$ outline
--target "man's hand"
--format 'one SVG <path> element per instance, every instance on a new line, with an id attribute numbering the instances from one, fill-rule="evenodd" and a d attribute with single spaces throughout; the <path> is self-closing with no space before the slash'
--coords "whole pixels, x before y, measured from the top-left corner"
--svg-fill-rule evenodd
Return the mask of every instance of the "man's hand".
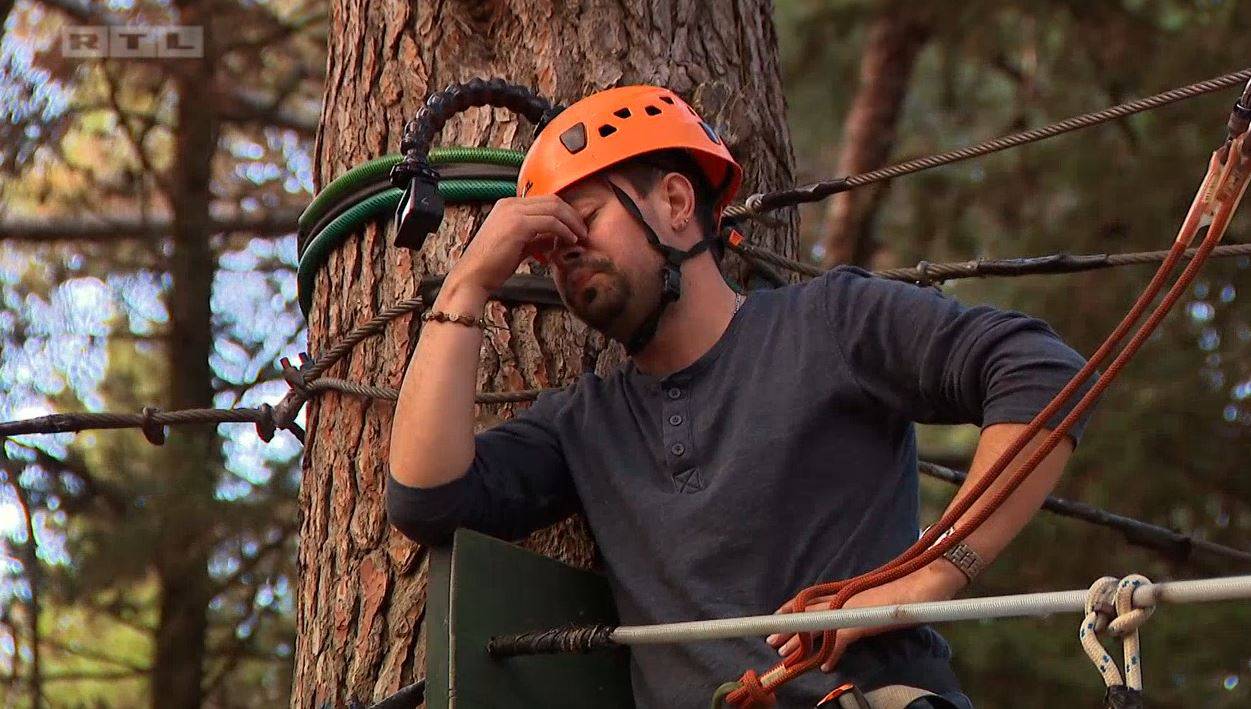
<path id="1" fill-rule="evenodd" d="M 577 212 L 567 203 L 555 195 L 524 198 L 506 198 L 498 201 L 448 276 L 487 292 L 495 290 L 514 274 L 528 253 L 547 251 L 561 244 L 572 245 L 587 238 L 587 228 Z"/>
<path id="2" fill-rule="evenodd" d="M 945 600 L 952 598 L 965 584 L 967 580 L 960 571 L 944 559 L 940 558 L 925 568 L 888 584 L 867 590 L 851 597 L 843 607 L 850 608 Z M 883 627 L 844 629 L 838 631 L 833 652 L 828 661 L 819 668 L 824 672 L 832 671 L 849 645 L 862 638 L 907 626 L 903 625 Z M 774 634 L 767 638 L 768 645 L 779 649 L 779 655 L 787 656 L 800 648 L 799 638 L 794 634 Z M 824 604 L 831 600 L 831 596 L 817 598 L 812 605 L 811 611 L 828 610 Z M 784 605 L 777 613 L 791 612 Z"/>

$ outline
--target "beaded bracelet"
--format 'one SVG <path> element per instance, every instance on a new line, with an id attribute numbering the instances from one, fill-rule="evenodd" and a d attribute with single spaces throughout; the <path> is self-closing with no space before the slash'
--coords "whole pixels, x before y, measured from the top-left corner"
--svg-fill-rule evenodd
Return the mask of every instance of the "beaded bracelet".
<path id="1" fill-rule="evenodd" d="M 497 326 L 487 323 L 484 318 L 467 315 L 457 315 L 435 310 L 431 310 L 424 312 L 421 316 L 421 320 L 426 322 L 433 321 L 455 323 L 471 327 L 475 326 L 485 329 L 497 329 Z"/>

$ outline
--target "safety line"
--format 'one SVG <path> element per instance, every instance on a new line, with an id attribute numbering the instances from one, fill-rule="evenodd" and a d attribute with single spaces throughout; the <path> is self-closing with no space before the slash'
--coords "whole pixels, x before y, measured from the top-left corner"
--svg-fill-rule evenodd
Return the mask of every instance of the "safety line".
<path id="1" fill-rule="evenodd" d="M 653 645 L 764 636 L 777 633 L 807 633 L 840 629 L 1036 616 L 1083 612 L 1088 589 L 998 596 L 796 613 L 774 614 L 661 624 L 615 627 L 607 636 L 616 645 Z M 1145 584 L 1135 591 L 1133 598 L 1135 607 L 1146 607 L 1163 603 L 1176 604 L 1251 599 L 1251 575 L 1238 576 Z M 504 635 L 491 640 L 496 656 L 526 654 L 523 642 L 513 646 L 511 641 L 533 634 Z M 597 626 L 558 629 L 567 632 L 588 632 Z M 507 645 L 511 652 L 498 652 Z"/>

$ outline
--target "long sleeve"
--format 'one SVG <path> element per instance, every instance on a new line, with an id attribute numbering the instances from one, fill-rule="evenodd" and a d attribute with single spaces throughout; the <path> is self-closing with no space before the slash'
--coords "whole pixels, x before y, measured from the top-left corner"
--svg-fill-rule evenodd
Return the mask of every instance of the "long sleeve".
<path id="1" fill-rule="evenodd" d="M 569 389 L 542 394 L 535 403 L 517 416 L 475 436 L 475 458 L 464 476 L 443 485 L 431 488 L 416 488 L 402 484 L 389 475 L 386 492 L 387 511 L 390 522 L 409 538 L 424 544 L 437 544 L 447 541 L 457 527 L 464 527 L 509 540 L 522 538 L 533 531 L 556 522 L 576 509 L 577 497 L 553 421 L 572 394 Z"/>
<path id="2" fill-rule="evenodd" d="M 830 327 L 841 354 L 868 398 L 903 417 L 922 423 L 972 423 L 985 426 L 997 423 L 1030 421 L 1079 370 L 1086 360 L 1065 344 L 1044 321 L 1015 312 L 984 306 L 967 307 L 933 289 L 876 278 L 859 268 L 842 267 L 823 275 Z M 1046 425 L 1053 429 L 1093 382 L 1095 377 Z M 1070 432 L 1073 439 L 1079 441 L 1090 414 L 1085 415 Z"/>

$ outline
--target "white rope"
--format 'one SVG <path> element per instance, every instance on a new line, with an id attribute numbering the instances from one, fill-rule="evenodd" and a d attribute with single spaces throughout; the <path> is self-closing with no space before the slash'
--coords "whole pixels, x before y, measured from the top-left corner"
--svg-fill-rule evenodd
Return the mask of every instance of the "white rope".
<path id="1" fill-rule="evenodd" d="M 1156 609 L 1153 603 L 1140 606 L 1134 604 L 1134 594 L 1136 589 L 1151 584 L 1143 575 L 1133 574 L 1122 579 L 1117 589 L 1115 604 L 1117 615 L 1108 625 L 1108 630 L 1112 635 L 1122 637 L 1123 641 L 1126 685 L 1131 689 L 1141 691 L 1143 687 L 1141 673 L 1142 669 L 1139 629 Z"/>
<path id="2" fill-rule="evenodd" d="M 1097 634 L 1105 631 L 1116 613 L 1115 596 L 1118 581 L 1114 577 L 1106 576 L 1095 581 L 1088 591 L 1085 606 L 1085 616 L 1079 629 L 1079 638 L 1085 652 L 1102 676 L 1106 686 L 1110 687 L 1123 684 L 1121 675 L 1115 662 L 1098 639 Z"/>
<path id="3" fill-rule="evenodd" d="M 755 616 L 654 625 L 618 627 L 610 636 L 613 641 L 626 645 L 662 644 L 836 629 L 1013 617 L 1041 616 L 1059 613 L 1080 613 L 1084 611 L 1088 590 L 1064 591 L 825 611 Z M 1251 598 L 1251 575 L 1159 583 L 1145 583 L 1132 589 L 1128 599 L 1134 608 L 1145 608 L 1162 603 L 1205 602 Z"/>
<path id="4" fill-rule="evenodd" d="M 1120 580 L 1110 577 L 1099 578 L 1089 589 L 1085 606 L 1086 614 L 1079 629 L 1079 638 L 1087 655 L 1095 665 L 1109 688 L 1124 686 L 1139 693 L 1142 689 L 1142 669 L 1139 629 L 1154 611 L 1154 601 L 1145 601 L 1143 605 L 1135 605 L 1135 590 L 1151 585 L 1145 576 L 1134 574 Z M 1122 637 L 1125 672 L 1124 681 L 1116 664 L 1096 636 L 1105 631 L 1113 637 Z"/>

